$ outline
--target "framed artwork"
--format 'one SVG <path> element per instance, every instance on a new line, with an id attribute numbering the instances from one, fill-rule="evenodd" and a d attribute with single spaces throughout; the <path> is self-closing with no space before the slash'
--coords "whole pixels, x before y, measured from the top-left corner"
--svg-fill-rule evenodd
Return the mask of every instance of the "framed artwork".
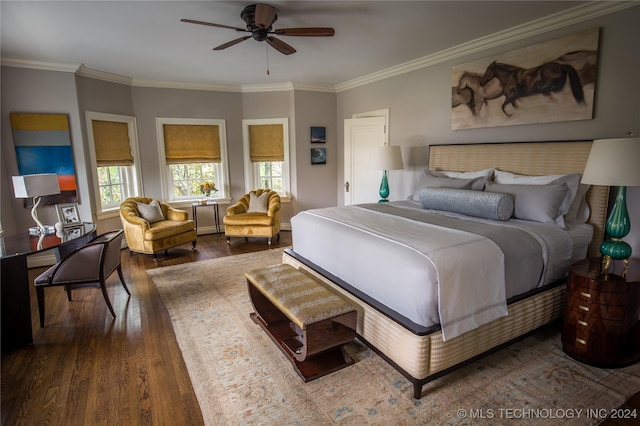
<path id="1" fill-rule="evenodd" d="M 599 29 L 594 28 L 582 32 L 475 61 L 454 66 L 452 70 L 451 126 L 452 130 L 489 127 L 593 119 L 594 97 L 597 80 Z"/>
<path id="2" fill-rule="evenodd" d="M 326 131 L 325 127 L 311 127 L 311 143 L 325 143 L 326 141 Z"/>
<path id="3" fill-rule="evenodd" d="M 41 205 L 51 205 L 64 203 L 77 202 L 77 188 L 72 150 L 68 117 L 66 114 L 39 114 L 11 113 L 10 118 L 16 154 L 18 173 L 22 175 L 45 173 L 55 173 L 58 177 L 58 181 L 61 193 L 42 197 Z M 27 197 L 24 201 L 26 207 L 32 207 L 32 199 Z"/>
<path id="4" fill-rule="evenodd" d="M 77 238 L 81 237 L 83 233 L 83 228 L 80 226 L 73 226 L 75 227 L 70 227 L 65 229 L 62 233 L 62 240 L 66 242 Z"/>
<path id="5" fill-rule="evenodd" d="M 326 148 L 311 148 L 311 164 L 313 165 L 326 164 Z"/>
<path id="6" fill-rule="evenodd" d="M 79 213 L 77 203 L 69 203 L 65 204 L 60 204 L 56 205 L 56 209 L 59 221 L 62 223 L 65 228 L 70 227 L 77 226 L 82 224 Z"/>

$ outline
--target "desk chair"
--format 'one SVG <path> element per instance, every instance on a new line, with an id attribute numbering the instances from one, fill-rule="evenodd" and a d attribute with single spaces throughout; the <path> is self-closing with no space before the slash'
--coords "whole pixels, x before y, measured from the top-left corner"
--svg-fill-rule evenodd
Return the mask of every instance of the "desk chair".
<path id="1" fill-rule="evenodd" d="M 94 283 L 99 283 L 105 301 L 113 317 L 116 317 L 108 296 L 105 283 L 106 279 L 115 271 L 117 271 L 122 285 L 129 296 L 130 292 L 126 285 L 122 271 L 120 256 L 121 245 L 124 234 L 124 230 L 117 230 L 100 235 L 84 246 L 74 251 L 58 263 L 54 265 L 37 277 L 34 282 L 36 290 L 40 320 L 40 326 L 44 328 L 45 306 L 44 288 L 55 286 L 65 286 L 68 298 L 71 302 L 71 290 L 74 285 Z"/>

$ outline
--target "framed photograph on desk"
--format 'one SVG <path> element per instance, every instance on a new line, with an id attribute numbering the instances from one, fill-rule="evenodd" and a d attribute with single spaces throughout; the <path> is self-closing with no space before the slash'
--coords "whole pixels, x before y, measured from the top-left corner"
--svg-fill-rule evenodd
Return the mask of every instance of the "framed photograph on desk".
<path id="1" fill-rule="evenodd" d="M 56 209 L 59 221 L 63 224 L 63 227 L 72 227 L 77 226 L 82 224 L 79 213 L 77 203 L 69 203 L 67 204 L 57 204 Z"/>

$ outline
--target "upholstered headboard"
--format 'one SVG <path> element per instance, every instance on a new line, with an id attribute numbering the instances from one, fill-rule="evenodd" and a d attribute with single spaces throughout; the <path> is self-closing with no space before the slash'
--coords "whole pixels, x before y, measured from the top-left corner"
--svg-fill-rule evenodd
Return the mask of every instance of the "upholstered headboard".
<path id="1" fill-rule="evenodd" d="M 507 143 L 464 144 L 450 145 L 430 145 L 429 150 L 429 169 L 436 170 L 474 171 L 493 167 L 501 170 L 519 174 L 538 175 L 577 173 L 583 173 L 590 150 L 592 141 L 572 141 L 570 142 L 541 142 Z M 606 219 L 609 190 L 609 186 L 591 186 L 586 197 L 591 212 L 588 221 L 594 228 L 594 236 L 588 251 L 588 256 L 599 256 L 599 246 L 603 239 Z"/>

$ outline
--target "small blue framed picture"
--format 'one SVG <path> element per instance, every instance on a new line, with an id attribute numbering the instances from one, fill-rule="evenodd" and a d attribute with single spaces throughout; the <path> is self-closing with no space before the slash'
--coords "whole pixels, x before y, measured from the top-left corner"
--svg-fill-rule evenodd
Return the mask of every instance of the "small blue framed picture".
<path id="1" fill-rule="evenodd" d="M 326 148 L 311 148 L 311 164 L 313 165 L 326 164 Z"/>
<path id="2" fill-rule="evenodd" d="M 326 141 L 326 132 L 325 127 L 311 127 L 311 143 L 325 143 Z"/>

